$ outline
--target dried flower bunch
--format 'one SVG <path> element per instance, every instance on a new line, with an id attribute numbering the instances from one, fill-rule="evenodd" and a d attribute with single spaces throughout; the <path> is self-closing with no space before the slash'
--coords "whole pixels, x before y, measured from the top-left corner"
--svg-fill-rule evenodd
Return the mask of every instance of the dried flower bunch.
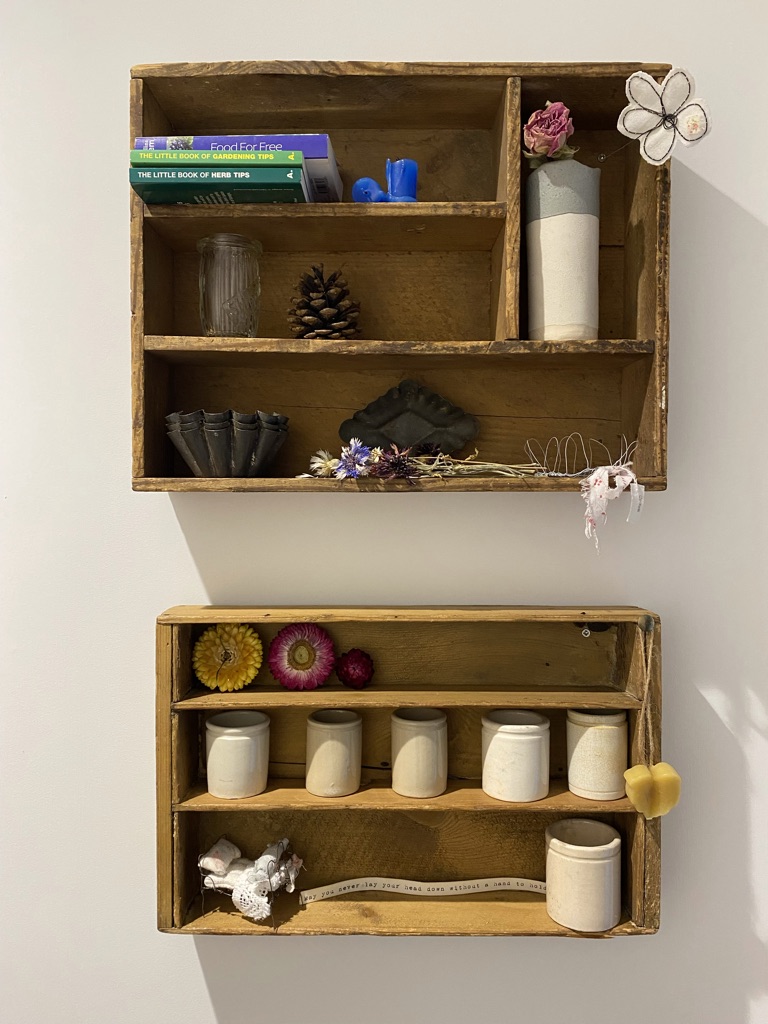
<path id="1" fill-rule="evenodd" d="M 549 160 L 572 158 L 577 151 L 566 142 L 574 132 L 574 128 L 569 109 L 560 101 L 554 102 L 547 101 L 545 108 L 534 112 L 530 117 L 523 129 L 524 144 L 527 150 L 524 154 L 534 168 Z"/>
<path id="2" fill-rule="evenodd" d="M 198 680 L 206 687 L 228 692 L 242 689 L 254 680 L 261 666 L 263 658 L 263 648 L 260 638 L 252 627 L 244 624 L 220 623 L 206 630 L 196 643 L 193 652 L 193 667 Z"/>
<path id="3" fill-rule="evenodd" d="M 307 476 L 335 478 L 339 480 L 369 477 L 384 480 L 404 479 L 413 482 L 418 479 L 457 476 L 493 475 L 513 477 L 521 477 L 539 474 L 542 468 L 531 464 L 521 465 L 509 465 L 479 461 L 477 452 L 465 459 L 457 459 L 445 454 L 431 445 L 403 449 L 391 444 L 387 449 L 366 447 L 358 438 L 352 438 L 349 444 L 342 447 L 340 455 L 337 459 L 328 450 L 319 450 L 310 460 L 310 472 Z"/>

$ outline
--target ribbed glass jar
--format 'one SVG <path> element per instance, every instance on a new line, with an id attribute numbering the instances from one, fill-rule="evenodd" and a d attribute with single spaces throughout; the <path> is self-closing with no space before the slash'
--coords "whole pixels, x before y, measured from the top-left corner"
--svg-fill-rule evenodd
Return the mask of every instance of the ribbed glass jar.
<path id="1" fill-rule="evenodd" d="M 260 312 L 260 279 L 258 259 L 262 252 L 262 245 L 239 234 L 219 233 L 200 240 L 197 245 L 200 254 L 199 285 L 200 318 L 202 332 L 207 336 L 236 336 L 257 337 Z"/>

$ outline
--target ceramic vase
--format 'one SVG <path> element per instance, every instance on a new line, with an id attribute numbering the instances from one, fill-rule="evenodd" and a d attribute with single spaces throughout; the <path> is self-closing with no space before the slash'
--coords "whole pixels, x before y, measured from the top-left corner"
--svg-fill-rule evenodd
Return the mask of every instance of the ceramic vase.
<path id="1" fill-rule="evenodd" d="M 306 790 L 314 795 L 322 797 L 340 797 L 354 793 L 359 789 L 361 776 L 362 717 L 353 711 L 337 709 L 328 709 L 315 712 L 308 717 L 307 724 L 306 757 Z"/>
<path id="2" fill-rule="evenodd" d="M 528 275 L 528 335 L 531 339 L 553 341 L 591 339 L 598 338 L 599 189 L 601 172 L 572 159 L 547 161 L 529 174 L 526 187 L 526 232 Z"/>
<path id="3" fill-rule="evenodd" d="M 447 784 L 447 717 L 443 711 L 426 708 L 402 708 L 391 715 L 392 775 L 392 788 L 399 795 L 416 798 L 428 798 L 437 796 L 445 791 Z"/>
<path id="4" fill-rule="evenodd" d="M 530 802 L 540 800 L 547 796 L 549 788 L 550 723 L 548 718 L 535 712 L 509 709 L 490 711 L 482 720 L 482 787 L 485 793 L 498 800 L 510 802 Z"/>
<path id="5" fill-rule="evenodd" d="M 624 772 L 627 767 L 628 756 L 627 735 L 627 720 L 625 711 L 610 712 L 604 711 L 592 712 L 567 710 L 567 749 L 568 783 L 570 791 L 579 796 L 595 800 L 610 800 L 619 799 L 625 795 L 625 785 Z"/>
<path id="6" fill-rule="evenodd" d="M 614 828 L 602 822 L 589 819 L 564 819 L 549 826 L 546 830 L 546 905 L 549 916 L 559 924 L 579 932 L 603 932 L 615 927 L 621 917 L 621 837 Z"/>
<path id="7" fill-rule="evenodd" d="M 268 716 L 259 711 L 224 711 L 206 720 L 206 767 L 208 792 L 213 796 L 228 799 L 237 799 L 251 797 L 263 792 L 267 785 L 269 758 L 269 732 L 270 722 Z"/>

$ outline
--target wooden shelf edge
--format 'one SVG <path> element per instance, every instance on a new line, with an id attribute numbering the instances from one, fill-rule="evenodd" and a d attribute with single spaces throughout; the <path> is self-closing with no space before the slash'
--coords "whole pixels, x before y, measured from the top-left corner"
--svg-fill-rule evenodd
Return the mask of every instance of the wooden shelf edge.
<path id="1" fill-rule="evenodd" d="M 423 480 L 410 484 L 406 481 L 343 481 L 305 477 L 271 478 L 226 478 L 134 477 L 132 482 L 133 490 L 141 492 L 306 492 L 359 494 L 364 493 L 483 492 L 579 492 L 581 479 L 575 478 L 528 477 L 518 478 L 492 477 L 460 477 Z M 650 492 L 666 489 L 666 477 L 641 477 L 640 481 Z"/>
<path id="2" fill-rule="evenodd" d="M 545 898 L 541 896 L 526 899 L 506 898 L 501 894 L 489 899 L 456 899 L 446 898 L 394 899 L 383 894 L 370 894 L 364 899 L 339 898 L 299 907 L 297 896 L 282 896 L 276 902 L 274 923 L 257 924 L 240 915 L 225 897 L 206 896 L 213 906 L 203 914 L 200 898 L 195 901 L 183 926 L 161 930 L 179 934 L 286 935 L 343 935 L 347 934 L 472 936 L 539 935 L 578 938 L 603 939 L 648 933 L 652 931 L 637 924 L 625 913 L 617 926 L 608 932 L 596 934 L 579 933 L 566 928 L 552 920 L 546 912 Z"/>
<path id="3" fill-rule="evenodd" d="M 347 356 L 378 355 L 417 356 L 539 356 L 546 357 L 596 355 L 609 357 L 622 356 L 653 356 L 656 343 L 650 339 L 601 339 L 555 342 L 528 340 L 375 340 L 363 339 L 332 341 L 298 339 L 145 335 L 143 351 L 172 356 L 225 353 L 291 355 L 326 355 L 331 354 Z"/>
<path id="4" fill-rule="evenodd" d="M 567 63 L 538 62 L 513 64 L 486 62 L 419 62 L 397 63 L 358 61 L 290 61 L 183 62 L 135 65 L 130 70 L 131 78 L 175 77 L 207 77 L 268 74 L 383 76 L 411 75 L 494 76 L 506 77 L 587 75 L 598 77 L 626 77 L 641 69 L 653 77 L 665 75 L 671 68 L 670 64 L 637 62 Z"/>
<path id="5" fill-rule="evenodd" d="M 198 782 L 183 799 L 174 804 L 173 811 L 188 812 L 322 811 L 347 810 L 398 812 L 406 811 L 433 812 L 556 813 L 585 815 L 603 813 L 638 813 L 626 797 L 616 800 L 587 800 L 571 793 L 565 779 L 552 778 L 548 796 L 541 800 L 529 803 L 509 803 L 497 800 L 484 793 L 478 780 L 449 781 L 446 792 L 435 798 L 419 799 L 404 797 L 394 792 L 387 784 L 374 782 L 363 786 L 357 793 L 337 798 L 324 798 L 315 796 L 306 790 L 303 779 L 272 779 L 264 793 L 247 799 L 224 799 L 213 797 L 208 793 L 204 782 Z"/>
<path id="6" fill-rule="evenodd" d="M 274 204 L 195 205 L 161 204 L 144 204 L 144 215 L 148 220 L 169 219 L 196 219 L 212 217 L 225 220 L 246 217 L 269 220 L 284 218 L 298 221 L 316 218 L 333 220 L 341 218 L 390 220 L 402 218 L 411 219 L 427 217 L 474 218 L 505 219 L 507 210 L 507 203 L 498 201 L 430 202 L 379 204 L 356 203 L 348 201 L 338 203 Z"/>
<path id="7" fill-rule="evenodd" d="M 187 696 L 172 703 L 173 711 L 209 711 L 231 709 L 310 708 L 388 708 L 430 706 L 445 708 L 467 707 L 480 708 L 545 708 L 640 709 L 641 701 L 625 691 L 545 690 L 538 692 L 527 691 L 417 690 L 381 690 L 373 689 L 362 691 L 323 688 L 313 691 L 240 691 L 236 693 L 209 693 Z"/>
<path id="8" fill-rule="evenodd" d="M 213 621 L 240 622 L 285 622 L 308 621 L 329 623 L 343 621 L 378 622 L 404 621 L 413 622 L 455 621 L 476 622 L 481 617 L 486 622 L 534 621 L 561 622 L 606 621 L 617 622 L 634 622 L 648 615 L 658 622 L 658 615 L 640 606 L 579 606 L 479 605 L 356 605 L 352 607 L 332 605 L 293 606 L 179 605 L 171 607 L 158 616 L 157 621 L 162 624 L 208 624 Z"/>

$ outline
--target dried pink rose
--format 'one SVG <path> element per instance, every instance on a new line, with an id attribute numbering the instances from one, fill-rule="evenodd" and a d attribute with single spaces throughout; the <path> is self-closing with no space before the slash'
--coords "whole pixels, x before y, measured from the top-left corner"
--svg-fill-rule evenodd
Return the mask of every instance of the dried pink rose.
<path id="1" fill-rule="evenodd" d="M 575 132 L 569 109 L 560 101 L 553 103 L 547 101 L 545 109 L 536 111 L 530 117 L 523 130 L 525 146 L 535 158 L 557 158 L 571 155 L 574 151 L 567 145 L 567 139 Z"/>

